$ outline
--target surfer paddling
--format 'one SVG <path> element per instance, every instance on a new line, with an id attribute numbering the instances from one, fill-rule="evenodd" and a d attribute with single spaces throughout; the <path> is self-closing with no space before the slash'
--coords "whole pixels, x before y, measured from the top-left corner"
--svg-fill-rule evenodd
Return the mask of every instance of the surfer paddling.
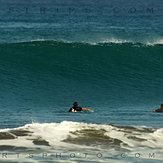
<path id="1" fill-rule="evenodd" d="M 74 102 L 73 105 L 69 110 L 69 112 L 75 112 L 86 111 L 90 111 L 90 109 L 88 108 L 83 108 L 79 106 L 77 102 Z"/>
<path id="2" fill-rule="evenodd" d="M 157 112 L 163 112 L 163 104 L 162 104 L 159 106 L 161 107 L 155 110 L 152 111 Z"/>

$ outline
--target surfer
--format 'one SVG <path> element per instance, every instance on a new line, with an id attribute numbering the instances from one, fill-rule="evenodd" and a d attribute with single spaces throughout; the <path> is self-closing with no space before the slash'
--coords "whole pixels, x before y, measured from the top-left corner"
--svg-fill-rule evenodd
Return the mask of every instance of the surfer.
<path id="1" fill-rule="evenodd" d="M 161 107 L 153 111 L 156 112 L 163 112 L 163 104 L 162 104 L 159 106 Z"/>
<path id="2" fill-rule="evenodd" d="M 78 102 L 74 102 L 73 105 L 69 110 L 69 112 L 76 112 L 85 111 L 89 111 L 91 109 L 85 108 L 83 108 L 78 105 Z"/>

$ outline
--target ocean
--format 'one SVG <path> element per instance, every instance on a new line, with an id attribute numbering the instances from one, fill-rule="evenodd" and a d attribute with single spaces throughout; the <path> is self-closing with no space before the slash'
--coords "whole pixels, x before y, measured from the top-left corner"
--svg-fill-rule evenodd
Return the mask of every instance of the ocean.
<path id="1" fill-rule="evenodd" d="M 55 1 L 49 0 L 45 2 L 42 0 L 31 1 L 18 0 L 14 1 L 6 0 L 0 0 L 0 114 L 0 162 L 19 163 L 51 162 L 86 163 L 160 163 L 163 161 L 163 127 L 162 125 L 163 117 L 162 113 L 155 113 L 151 110 L 158 108 L 163 101 L 163 4 L 161 0 L 146 0 L 142 1 L 126 0 L 103 0 L 99 1 L 93 0 L 83 0 Z M 92 108 L 91 112 L 71 113 L 67 112 L 75 100 L 83 107 Z"/>

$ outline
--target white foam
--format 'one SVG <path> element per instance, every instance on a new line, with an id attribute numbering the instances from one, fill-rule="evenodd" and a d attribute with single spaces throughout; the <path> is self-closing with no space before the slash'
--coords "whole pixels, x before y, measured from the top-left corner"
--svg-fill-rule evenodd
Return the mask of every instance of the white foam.
<path id="1" fill-rule="evenodd" d="M 132 41 L 130 40 L 120 39 L 112 37 L 111 38 L 105 39 L 99 42 L 100 43 L 113 43 L 117 44 L 128 43 L 132 43 Z"/>
<path id="2" fill-rule="evenodd" d="M 162 156 L 161 156 L 160 152 L 163 152 L 163 128 L 157 129 L 147 129 L 143 127 L 133 127 L 135 128 L 115 126 L 107 124 L 97 124 L 74 122 L 68 121 L 64 121 L 60 123 L 39 123 L 27 124 L 21 127 L 13 129 L 11 130 L 22 130 L 29 131 L 31 135 L 23 136 L 19 136 L 15 139 L 1 140 L 0 145 L 7 145 L 19 147 L 25 147 L 35 149 L 38 147 L 44 150 L 54 153 L 54 151 L 63 151 L 65 150 L 70 151 L 74 151 L 74 150 L 79 152 L 83 151 L 88 153 L 96 150 L 100 151 L 106 155 L 113 155 L 113 156 L 117 154 L 115 149 L 108 147 L 108 149 L 102 149 L 99 145 L 95 147 L 91 146 L 81 145 L 65 142 L 63 140 L 67 139 L 70 135 L 73 139 L 80 135 L 80 131 L 104 131 L 105 135 L 113 139 L 117 139 L 122 141 L 120 147 L 124 148 L 129 150 L 128 155 L 133 156 L 135 152 L 140 152 L 145 159 L 148 157 L 148 153 L 156 152 L 158 159 L 163 160 Z M 37 139 L 44 140 L 48 142 L 50 146 L 35 145 L 32 141 Z M 9 132 L 11 129 L 1 129 L 0 132 Z M 100 162 L 108 162 L 102 159 L 101 158 Z M 74 134 L 75 131 L 78 131 L 79 134 Z M 112 163 L 117 161 L 115 160 L 111 160 Z M 93 156 L 88 159 L 92 159 L 95 157 Z M 99 140 L 101 139 L 99 136 Z M 98 139 L 98 134 L 97 137 Z"/>
<path id="3" fill-rule="evenodd" d="M 127 144 L 129 149 L 130 149 L 141 146 L 139 147 L 143 147 L 142 146 L 149 148 L 163 148 L 163 129 L 159 129 L 154 131 L 155 132 L 143 132 L 143 128 L 138 129 L 140 130 L 132 129 L 128 130 L 128 129 L 123 128 L 110 125 L 91 124 L 75 122 L 68 121 L 64 121 L 60 123 L 40 123 L 26 124 L 26 125 L 22 127 L 16 128 L 13 130 L 17 130 L 21 129 L 26 130 L 33 133 L 29 136 L 18 137 L 17 139 L 2 140 L 0 141 L 0 145 L 12 145 L 17 146 L 34 147 L 34 145 L 31 140 L 40 138 L 49 142 L 49 145 L 53 147 L 57 145 L 58 146 L 63 145 L 61 146 L 66 146 L 67 143 L 63 142 L 62 141 L 66 139 L 70 136 L 72 137 L 76 137 L 78 135 L 74 135 L 73 132 L 78 131 L 80 131 L 86 129 L 102 130 L 106 131 L 105 135 L 111 137 L 109 138 L 117 139 L 121 140 L 123 143 Z M 0 132 L 5 132 L 9 131 L 9 129 L 1 129 Z M 138 141 L 138 139 L 143 140 L 145 141 Z"/>
<path id="4" fill-rule="evenodd" d="M 136 41 L 129 39 L 124 39 L 112 37 L 108 38 L 98 40 L 100 41 L 94 42 L 87 42 L 90 43 L 92 45 L 105 44 L 109 43 L 116 44 L 125 44 L 123 43 L 138 44 L 147 45 L 147 46 L 162 45 L 163 43 L 163 38 L 150 40 L 142 40 L 138 41 L 134 40 Z"/>
<path id="5" fill-rule="evenodd" d="M 162 45 L 163 43 L 163 39 L 161 38 L 162 39 L 157 39 L 153 41 L 148 41 L 144 44 L 152 46 L 157 45 Z"/>

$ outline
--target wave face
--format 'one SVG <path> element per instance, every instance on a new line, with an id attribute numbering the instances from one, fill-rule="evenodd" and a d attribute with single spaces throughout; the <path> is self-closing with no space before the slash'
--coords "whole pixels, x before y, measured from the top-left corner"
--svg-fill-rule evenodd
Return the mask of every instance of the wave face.
<path id="1" fill-rule="evenodd" d="M 8 152 L 8 160 L 16 161 L 19 158 L 14 158 L 16 154 L 14 153 L 19 153 L 19 157 L 20 157 L 27 161 L 46 160 L 47 161 L 54 160 L 52 161 L 64 162 L 65 160 L 69 162 L 74 162 L 72 161 L 81 162 L 79 161 L 86 162 L 88 161 L 93 162 L 107 162 L 116 163 L 120 161 L 123 162 L 147 162 L 151 161 L 155 162 L 163 160 L 163 158 L 161 154 L 163 147 L 162 145 L 163 129 L 156 129 L 141 127 L 137 127 L 105 125 L 90 124 L 84 123 L 72 122 L 64 121 L 60 123 L 47 123 L 39 124 L 41 123 L 28 124 L 22 127 L 11 129 L 6 129 L 0 130 L 0 151 Z M 71 153 L 75 154 L 75 158 L 68 158 Z M 97 158 L 96 154 L 102 154 L 103 157 Z M 149 153 L 155 155 L 149 158 Z M 29 159 L 29 154 L 34 156 Z M 42 158 L 42 154 L 44 154 L 45 158 Z M 84 153 L 87 153 L 87 156 L 85 157 Z M 59 156 L 56 159 L 56 155 L 61 155 Z M 136 158 L 140 154 L 140 158 Z"/>
<path id="2" fill-rule="evenodd" d="M 98 123 L 110 123 L 153 126 L 160 127 L 161 115 L 159 114 L 154 115 L 150 110 L 162 103 L 163 85 L 163 45 L 147 46 L 139 44 L 124 43 L 122 44 L 99 44 L 95 45 L 79 43 L 69 43 L 49 41 L 39 41 L 35 42 L 4 44 L 0 44 L 0 76 L 1 82 L 0 89 L 1 93 L 0 98 L 0 106 L 2 114 L 0 120 L 3 127 L 13 127 L 22 125 L 27 123 L 44 121 L 49 122 L 59 122 L 65 119 L 67 120 L 82 121 Z M 74 101 L 78 101 L 83 106 L 94 108 L 94 113 L 83 113 L 85 116 L 70 114 L 66 112 Z"/>

